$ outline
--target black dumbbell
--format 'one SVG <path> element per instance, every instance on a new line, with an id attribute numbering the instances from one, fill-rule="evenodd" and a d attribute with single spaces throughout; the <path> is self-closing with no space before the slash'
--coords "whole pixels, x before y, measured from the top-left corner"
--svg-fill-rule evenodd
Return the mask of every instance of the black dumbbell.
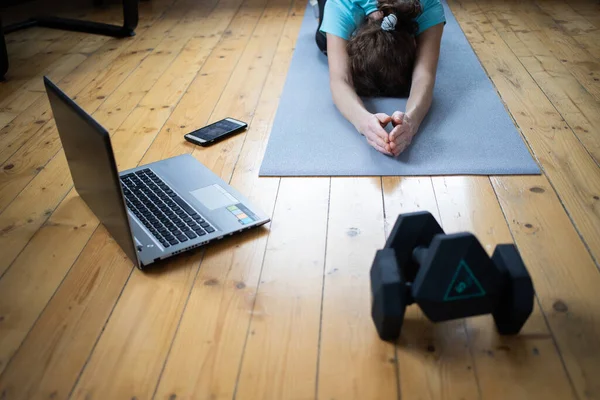
<path id="1" fill-rule="evenodd" d="M 470 233 L 445 234 L 433 216 L 427 212 L 417 212 L 399 216 L 384 248 L 377 252 L 371 270 L 372 317 L 380 337 L 384 340 L 396 340 L 400 334 L 406 306 L 416 302 L 431 321 L 436 322 L 490 313 L 493 315 L 498 332 L 504 335 L 511 335 L 519 332 L 533 310 L 534 290 L 530 276 L 515 246 L 511 244 L 498 245 L 490 258 L 474 235 Z"/>

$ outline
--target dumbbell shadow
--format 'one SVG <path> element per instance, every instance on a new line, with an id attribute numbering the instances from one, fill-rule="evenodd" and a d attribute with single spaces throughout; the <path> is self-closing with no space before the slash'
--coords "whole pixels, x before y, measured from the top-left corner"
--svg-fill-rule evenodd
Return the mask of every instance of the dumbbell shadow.
<path id="1" fill-rule="evenodd" d="M 433 322 L 445 321 L 485 314 L 492 314 L 498 332 L 503 335 L 513 335 L 519 332 L 533 310 L 534 292 L 532 281 L 515 246 L 511 244 L 497 246 L 491 259 L 487 254 L 475 236 L 471 233 L 445 234 L 433 216 L 427 212 L 419 212 L 399 216 L 384 248 L 378 251 L 371 269 L 372 317 L 380 337 L 387 341 L 395 341 L 401 334 L 406 306 L 417 303 L 426 317 Z"/>
<path id="2" fill-rule="evenodd" d="M 437 323 L 432 322 L 416 309 L 412 309 L 407 314 L 400 336 L 395 343 L 397 347 L 399 367 L 401 374 L 408 369 L 416 371 L 434 371 L 440 369 L 445 374 L 450 374 L 450 379 L 469 380 L 475 373 L 475 369 L 480 367 L 486 370 L 485 363 L 500 363 L 514 371 L 520 371 L 524 368 L 543 368 L 543 364 L 548 361 L 548 356 L 554 352 L 551 335 L 541 327 L 545 325 L 544 320 L 532 322 L 532 326 L 527 328 L 526 333 L 514 336 L 499 335 L 494 332 L 492 318 L 488 316 L 478 316 L 468 321 L 461 319 Z"/>

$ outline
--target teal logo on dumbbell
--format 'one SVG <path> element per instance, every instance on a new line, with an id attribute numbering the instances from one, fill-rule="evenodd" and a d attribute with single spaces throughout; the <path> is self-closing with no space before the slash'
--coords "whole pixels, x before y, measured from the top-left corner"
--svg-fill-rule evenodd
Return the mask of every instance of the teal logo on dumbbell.
<path id="1" fill-rule="evenodd" d="M 470 282 L 467 283 L 463 282 L 459 282 L 455 289 L 457 292 L 461 293 L 472 283 Z"/>
<path id="2" fill-rule="evenodd" d="M 471 269 L 465 261 L 461 260 L 458 266 L 444 297 L 445 302 L 449 301 L 465 299 L 476 297 L 485 296 L 486 292 L 479 281 L 475 276 Z"/>

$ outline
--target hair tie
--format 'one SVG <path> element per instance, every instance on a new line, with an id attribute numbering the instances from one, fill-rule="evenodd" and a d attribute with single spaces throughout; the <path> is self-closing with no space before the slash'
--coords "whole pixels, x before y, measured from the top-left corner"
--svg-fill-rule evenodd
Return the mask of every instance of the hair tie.
<path id="1" fill-rule="evenodd" d="M 381 27 L 384 31 L 392 31 L 395 29 L 397 22 L 397 18 L 394 14 L 390 14 L 385 17 L 384 17 L 382 22 Z"/>

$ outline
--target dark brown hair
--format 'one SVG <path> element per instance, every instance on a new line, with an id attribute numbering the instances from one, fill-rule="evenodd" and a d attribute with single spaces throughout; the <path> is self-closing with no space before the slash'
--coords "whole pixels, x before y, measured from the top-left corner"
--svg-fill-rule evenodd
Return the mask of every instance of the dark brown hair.
<path id="1" fill-rule="evenodd" d="M 418 28 L 415 18 L 421 13 L 421 6 L 419 0 L 384 0 L 378 2 L 378 8 L 385 15 L 394 14 L 397 18 L 397 23 L 394 30 L 386 31 L 381 28 L 382 20 L 374 21 L 368 18 L 351 39 L 346 47 L 349 56 L 350 70 L 354 86 L 358 95 L 365 96 L 404 96 L 409 94 L 416 51 L 414 36 Z"/>

